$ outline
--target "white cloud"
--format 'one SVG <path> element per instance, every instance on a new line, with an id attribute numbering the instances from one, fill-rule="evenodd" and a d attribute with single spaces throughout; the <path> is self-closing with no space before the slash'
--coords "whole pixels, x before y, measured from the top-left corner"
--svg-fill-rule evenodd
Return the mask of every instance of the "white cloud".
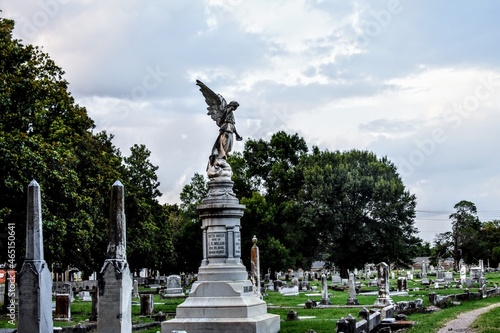
<path id="1" fill-rule="evenodd" d="M 195 172 L 204 172 L 209 151 L 218 129 L 207 115 L 204 101 L 195 84 L 198 78 L 229 100 L 238 100 L 237 127 L 245 138 L 266 139 L 278 130 L 297 132 L 310 144 L 329 149 L 369 149 L 394 161 L 399 168 L 408 187 L 417 194 L 419 209 L 446 210 L 462 199 L 474 200 L 479 210 L 493 210 L 500 197 L 496 189 L 500 173 L 496 172 L 500 97 L 500 65 L 498 55 L 497 3 L 462 3 L 451 6 L 430 1 L 392 1 L 384 3 L 365 1 L 257 0 L 155 1 L 123 0 L 100 1 L 94 0 L 21 0 L 4 3 L 2 15 L 17 20 L 15 36 L 42 47 L 67 73 L 70 88 L 78 103 L 86 107 L 100 129 L 109 129 L 115 136 L 115 142 L 125 155 L 134 143 L 144 143 L 151 150 L 154 163 L 158 165 L 163 200 L 178 203 L 178 193 Z M 242 150 L 243 144 L 237 143 L 234 150 Z M 403 173 L 404 166 L 412 169 Z"/>

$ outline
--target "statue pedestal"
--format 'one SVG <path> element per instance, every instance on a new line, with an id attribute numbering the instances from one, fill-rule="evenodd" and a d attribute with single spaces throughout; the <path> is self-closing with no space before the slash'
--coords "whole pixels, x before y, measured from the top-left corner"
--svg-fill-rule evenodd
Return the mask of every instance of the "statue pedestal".
<path id="1" fill-rule="evenodd" d="M 203 259 L 198 272 L 198 280 L 194 283 L 187 299 L 177 307 L 175 318 L 162 323 L 162 333 L 170 333 L 175 330 L 193 333 L 199 333 L 212 331 L 225 333 L 236 332 L 261 333 L 275 333 L 280 331 L 280 316 L 267 313 L 267 304 L 255 295 L 245 267 L 241 262 L 240 219 L 243 215 L 245 206 L 240 204 L 232 190 L 233 183 L 229 177 L 220 177 L 209 180 L 209 192 L 202 205 L 197 208 L 202 219 L 203 241 Z"/>

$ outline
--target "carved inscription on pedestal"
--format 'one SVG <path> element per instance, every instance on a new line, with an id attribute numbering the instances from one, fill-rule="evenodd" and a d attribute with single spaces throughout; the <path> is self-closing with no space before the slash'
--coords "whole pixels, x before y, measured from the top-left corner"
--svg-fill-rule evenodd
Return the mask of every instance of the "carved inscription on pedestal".
<path id="1" fill-rule="evenodd" d="M 235 232 L 234 235 L 234 256 L 236 257 L 240 257 L 241 255 L 241 245 L 240 232 Z"/>
<path id="2" fill-rule="evenodd" d="M 209 232 L 207 233 L 208 241 L 208 255 L 209 257 L 220 256 L 226 256 L 226 233 L 222 232 Z"/>

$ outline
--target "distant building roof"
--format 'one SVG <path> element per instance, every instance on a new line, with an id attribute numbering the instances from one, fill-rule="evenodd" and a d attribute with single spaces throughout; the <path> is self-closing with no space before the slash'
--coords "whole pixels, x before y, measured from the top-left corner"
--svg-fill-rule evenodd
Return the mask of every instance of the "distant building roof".
<path id="1" fill-rule="evenodd" d="M 417 257 L 413 259 L 413 263 L 417 263 L 421 264 L 423 261 L 428 262 L 430 261 L 430 257 L 428 256 L 426 257 Z"/>

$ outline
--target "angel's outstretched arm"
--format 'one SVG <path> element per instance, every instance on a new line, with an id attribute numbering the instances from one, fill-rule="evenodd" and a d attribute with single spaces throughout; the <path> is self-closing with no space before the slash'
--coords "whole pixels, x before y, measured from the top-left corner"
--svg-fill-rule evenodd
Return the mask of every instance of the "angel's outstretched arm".
<path id="1" fill-rule="evenodd" d="M 239 141 L 243 140 L 243 137 L 239 135 L 239 134 L 236 129 L 236 127 L 234 127 L 234 133 L 236 137 L 236 140 Z"/>

